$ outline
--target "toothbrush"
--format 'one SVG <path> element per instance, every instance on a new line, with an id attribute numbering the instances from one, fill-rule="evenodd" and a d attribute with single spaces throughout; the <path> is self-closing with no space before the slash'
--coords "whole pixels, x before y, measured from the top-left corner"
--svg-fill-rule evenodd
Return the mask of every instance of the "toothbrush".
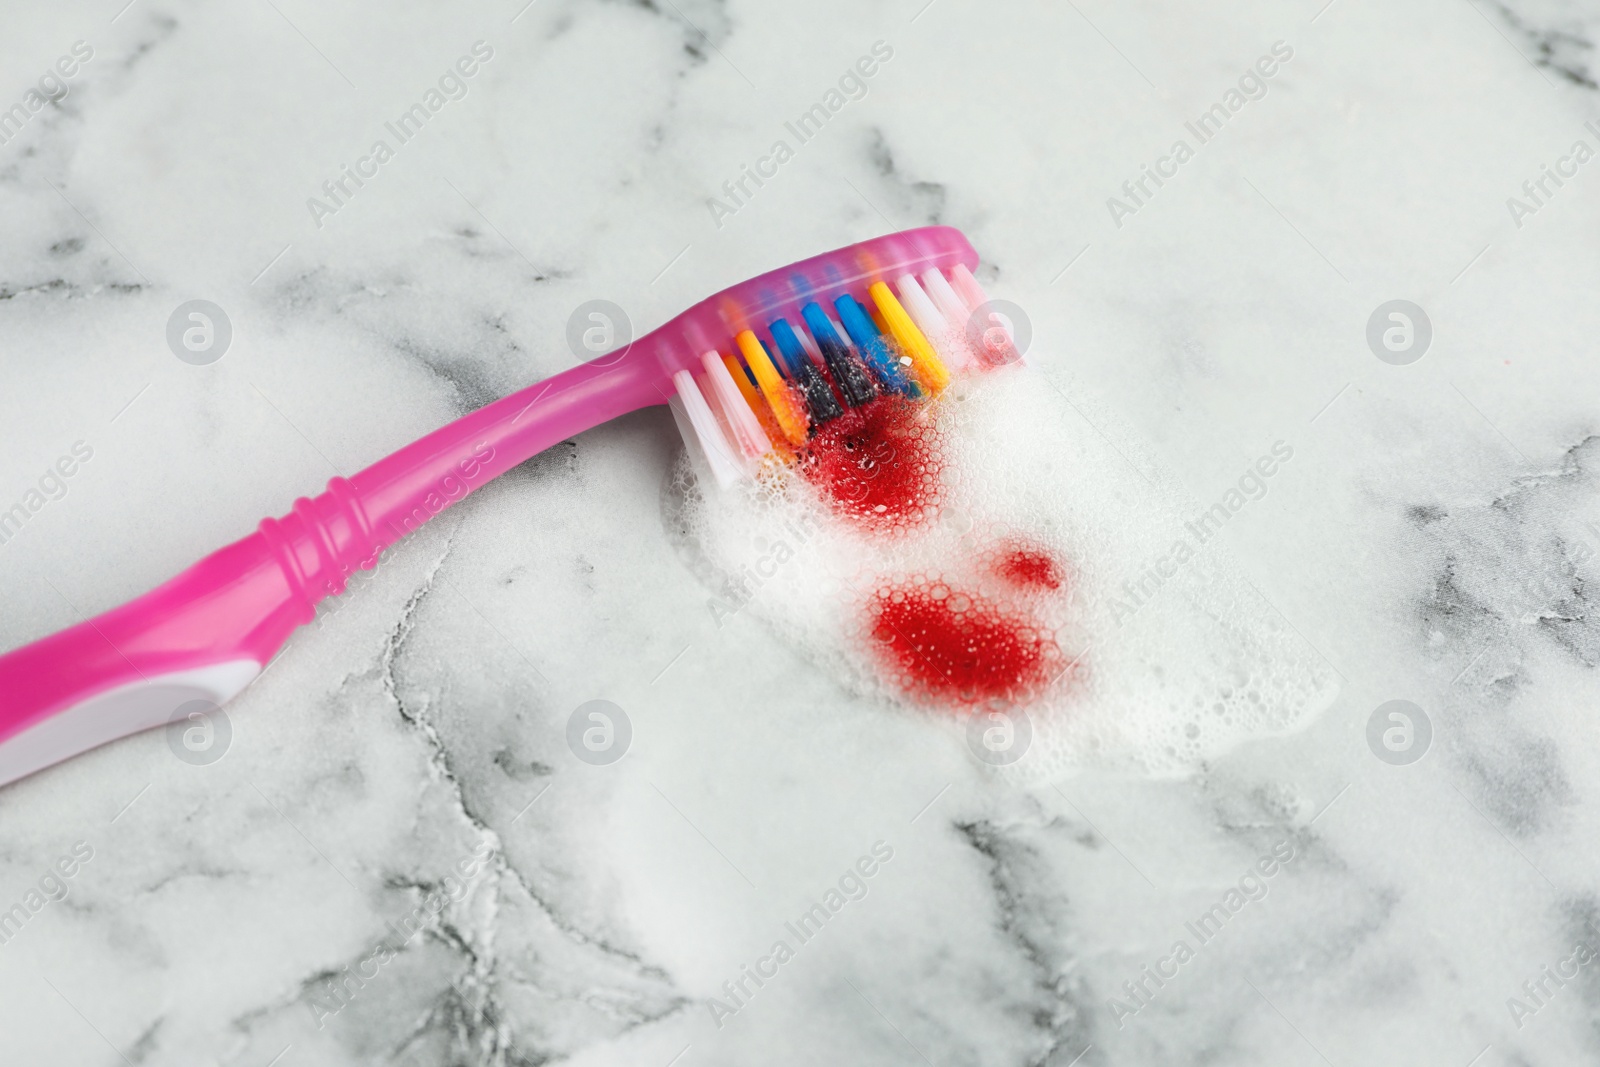
<path id="1" fill-rule="evenodd" d="M 704 300 L 631 345 L 513 393 L 423 437 L 349 478 L 334 477 L 320 496 L 297 499 L 288 515 L 263 520 L 254 533 L 213 553 L 154 590 L 104 614 L 0 656 L 0 786 L 121 737 L 170 722 L 195 700 L 220 706 L 243 690 L 276 655 L 297 627 L 313 620 L 320 600 L 343 592 L 350 574 L 375 566 L 381 552 L 483 484 L 564 439 L 645 406 L 668 403 L 698 467 L 724 486 L 760 475 L 765 466 L 791 460 L 820 426 L 884 394 L 932 399 L 958 374 L 1017 359 L 1005 328 L 987 320 L 968 328 L 987 300 L 971 273 L 978 256 L 959 230 L 927 227 L 879 237 L 768 272 Z"/>

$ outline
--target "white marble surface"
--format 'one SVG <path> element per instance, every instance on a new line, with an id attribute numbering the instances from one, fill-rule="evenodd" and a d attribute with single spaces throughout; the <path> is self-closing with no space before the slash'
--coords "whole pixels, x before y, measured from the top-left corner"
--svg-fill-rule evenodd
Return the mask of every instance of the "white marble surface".
<path id="1" fill-rule="evenodd" d="M 1599 6 L 1562 1 L 983 5 L 960 0 L 774 5 L 706 0 L 368 5 L 71 1 L 10 7 L 0 39 L 0 106 L 10 106 L 80 39 L 94 56 L 0 153 L 0 500 L 10 504 L 79 439 L 94 459 L 0 551 L 0 647 L 14 647 L 137 594 L 310 491 L 489 399 L 571 364 L 564 323 L 582 300 L 611 298 L 647 327 L 732 280 L 881 231 L 938 221 L 962 227 L 982 253 L 991 290 L 1028 308 L 1041 348 L 1033 369 L 1116 408 L 1193 498 L 1214 498 L 1275 439 L 1293 441 L 1297 462 L 1224 535 L 1247 574 L 1343 676 L 1340 699 L 1302 735 L 1252 743 L 1180 781 L 1091 775 L 1024 792 L 988 776 L 922 717 L 861 705 L 749 619 L 716 630 L 662 523 L 662 486 L 679 445 L 664 408 L 619 420 L 518 469 L 418 535 L 229 708 L 232 748 L 211 767 L 179 762 L 158 733 L 127 740 L 0 792 L 0 905 L 21 900 L 78 841 L 94 854 L 0 952 L 0 1063 L 11 1064 L 957 1064 L 1572 1064 L 1600 1059 L 1600 981 L 1591 965 L 1535 1003 L 1520 987 L 1600 939 L 1594 571 L 1600 166 L 1590 162 L 1517 225 L 1506 203 L 1600 118 Z M 868 87 L 720 229 L 705 202 L 879 39 L 895 50 Z M 315 225 L 305 203 L 479 39 L 494 58 L 336 214 Z M 868 887 L 720 1028 L 711 1000 L 879 840 L 894 850 Z M 1135 214 L 1114 225 L 1106 204 L 1278 40 L 1294 57 Z M 1131 1018 L 1111 1005 L 1275 844 L 1294 857 Z M 563 742 L 571 710 L 600 696 L 628 709 L 633 748 L 612 767 L 579 764 Z M 1433 749 L 1411 767 L 1381 763 L 1364 738 L 1372 709 L 1395 697 L 1416 701 L 1433 721 Z M 166 348 L 167 316 L 197 296 L 225 308 L 236 336 L 220 363 L 189 367 Z M 1395 297 L 1423 305 L 1436 335 L 1420 363 L 1382 364 L 1363 339 L 1368 314 Z M 316 1006 L 345 968 L 375 973 L 334 1016 Z M 461 860 L 474 872 L 437 915 L 426 904 Z M 392 924 L 417 914 L 422 931 L 372 963 Z"/>

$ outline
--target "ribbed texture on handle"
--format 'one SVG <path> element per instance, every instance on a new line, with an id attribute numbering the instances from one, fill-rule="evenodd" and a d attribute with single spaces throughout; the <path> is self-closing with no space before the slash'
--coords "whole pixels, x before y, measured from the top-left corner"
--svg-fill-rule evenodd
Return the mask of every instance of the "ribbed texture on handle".
<path id="1" fill-rule="evenodd" d="M 330 480 L 326 492 L 314 498 L 298 497 L 288 515 L 263 520 L 257 528 L 276 558 L 297 604 L 302 608 L 306 621 L 314 617 L 316 605 L 326 597 L 342 594 L 353 572 L 375 564 L 380 547 L 359 495 L 349 480 L 338 476 Z"/>

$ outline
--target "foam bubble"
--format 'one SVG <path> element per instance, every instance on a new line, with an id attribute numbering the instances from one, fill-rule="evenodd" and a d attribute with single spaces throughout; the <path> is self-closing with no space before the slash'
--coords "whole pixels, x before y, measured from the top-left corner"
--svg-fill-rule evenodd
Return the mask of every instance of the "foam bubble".
<path id="1" fill-rule="evenodd" d="M 671 489 L 685 534 L 701 553 L 721 605 L 753 615 L 855 693 L 926 716 L 931 726 L 960 736 L 966 717 L 999 706 L 1026 708 L 1034 730 L 1026 758 L 1002 772 L 1041 782 L 1093 767 L 1156 775 L 1182 774 L 1252 738 L 1286 734 L 1306 725 L 1336 694 L 1332 672 L 1239 575 L 1214 537 L 1201 542 L 1184 521 L 1199 512 L 1131 464 L 1138 448 L 1100 411 L 1089 421 L 1039 374 L 1016 366 L 955 383 L 938 401 L 921 405 L 915 419 L 851 441 L 863 466 L 800 466 L 721 491 L 681 459 Z M 878 476 L 891 483 L 880 501 Z"/>

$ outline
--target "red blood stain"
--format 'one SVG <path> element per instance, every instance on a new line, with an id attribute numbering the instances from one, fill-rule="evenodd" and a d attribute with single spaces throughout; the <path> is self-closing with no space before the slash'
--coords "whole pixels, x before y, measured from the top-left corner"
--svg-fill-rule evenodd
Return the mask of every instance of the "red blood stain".
<path id="1" fill-rule="evenodd" d="M 916 526 L 936 513 L 940 501 L 941 443 L 929 405 L 896 395 L 884 395 L 846 413 L 822 427 L 801 455 L 801 469 L 839 511 L 875 531 L 886 532 Z"/>
<path id="2" fill-rule="evenodd" d="M 1065 582 L 1065 569 L 1045 550 L 1037 546 L 1019 542 L 1012 542 L 1002 547 L 994 562 L 994 572 L 1014 585 L 1028 589 L 1059 590 Z"/>
<path id="3" fill-rule="evenodd" d="M 985 598 L 956 591 L 937 581 L 915 581 L 881 587 L 869 602 L 871 636 L 883 664 L 898 687 L 910 695 L 939 703 L 971 703 L 999 699 L 1011 701 L 1025 699 L 1048 684 L 1060 669 L 1061 654 L 1053 639 L 1026 616 Z"/>

